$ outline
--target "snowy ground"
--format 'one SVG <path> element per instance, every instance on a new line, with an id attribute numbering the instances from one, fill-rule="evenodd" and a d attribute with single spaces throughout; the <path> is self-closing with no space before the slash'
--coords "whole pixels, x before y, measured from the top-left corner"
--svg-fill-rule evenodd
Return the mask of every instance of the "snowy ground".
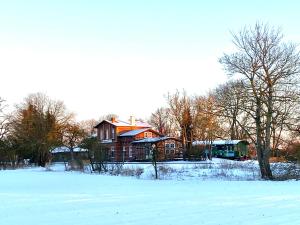
<path id="1" fill-rule="evenodd" d="M 197 179 L 198 172 L 193 173 L 192 170 L 198 170 L 194 164 L 175 165 L 179 171 L 184 166 L 185 173 L 179 180 L 176 176 L 166 180 L 157 180 L 147 179 L 147 171 L 139 180 L 135 177 L 113 176 L 73 172 L 63 172 L 62 168 L 56 167 L 54 171 L 47 171 L 38 168 L 9 171 L 0 171 L 0 225 L 80 225 L 99 224 L 103 225 L 118 224 L 131 225 L 162 224 L 167 225 L 186 224 L 190 225 L 194 224 L 251 225 L 256 224 L 281 225 L 300 225 L 299 213 L 300 209 L 300 182 L 295 181 L 281 182 L 251 181 L 227 181 L 223 179 L 210 179 L 208 175 L 205 179 Z M 150 165 L 143 165 L 151 171 Z"/>

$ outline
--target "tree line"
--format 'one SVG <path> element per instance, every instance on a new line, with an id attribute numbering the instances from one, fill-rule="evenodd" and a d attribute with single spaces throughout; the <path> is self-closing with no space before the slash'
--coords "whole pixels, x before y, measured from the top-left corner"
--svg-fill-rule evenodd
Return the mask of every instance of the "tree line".
<path id="1" fill-rule="evenodd" d="M 51 161 L 51 150 L 59 146 L 67 146 L 71 151 L 71 155 L 72 157 L 73 150 L 91 130 L 91 126 L 87 124 L 87 121 L 81 124 L 75 121 L 74 114 L 67 112 L 64 102 L 53 100 L 41 93 L 37 93 L 35 94 L 31 94 L 23 100 L 25 101 L 15 107 L 15 111 L 7 115 L 4 113 L 5 101 L 2 99 L 0 103 L 1 122 L 0 151 L 0 161 L 3 167 L 9 166 L 14 167 L 23 164 L 25 160 L 36 165 L 44 167 L 47 163 Z"/>
<path id="2" fill-rule="evenodd" d="M 279 149 L 284 150 L 286 158 L 299 160 L 300 146 L 299 142 L 300 126 L 300 95 L 299 91 L 300 65 L 300 56 L 297 46 L 290 42 L 285 42 L 282 32 L 278 29 L 263 23 L 257 23 L 253 27 L 246 26 L 237 33 L 232 33 L 233 41 L 233 52 L 224 54 L 219 60 L 228 76 L 228 82 L 219 86 L 202 96 L 189 96 L 185 90 L 167 94 L 167 107 L 158 108 L 149 119 L 149 123 L 162 134 L 180 138 L 184 147 L 184 158 L 188 159 L 198 151 L 192 146 L 193 140 L 203 140 L 209 144 L 216 139 L 245 139 L 252 143 L 259 163 L 262 179 L 273 179 L 269 161 L 271 156 L 278 156 Z M 5 101 L 0 97 L 0 162 L 3 168 L 8 165 L 13 166 L 23 163 L 25 159 L 39 166 L 45 166 L 51 159 L 51 149 L 61 145 L 70 148 L 71 160 L 74 163 L 73 149 L 80 145 L 92 150 L 91 161 L 95 156 L 101 163 L 105 158 L 104 149 L 95 138 L 89 138 L 97 121 L 93 120 L 77 123 L 73 114 L 67 111 L 62 101 L 54 101 L 42 93 L 30 94 L 21 104 L 17 105 L 14 112 L 8 115 L 4 113 Z M 101 164 L 94 164 L 101 169 Z"/>
<path id="3" fill-rule="evenodd" d="M 254 27 L 248 26 L 244 27 L 239 33 L 232 33 L 234 52 L 225 54 L 219 59 L 229 77 L 229 81 L 221 85 L 204 96 L 188 96 L 185 91 L 167 95 L 168 107 L 158 109 L 151 117 L 151 121 L 157 129 L 168 134 L 179 133 L 185 147 L 187 158 L 192 150 L 191 142 L 196 139 L 210 142 L 218 138 L 233 139 L 247 139 L 254 145 L 261 173 L 263 179 L 273 179 L 269 158 L 279 149 L 289 150 L 295 155 L 299 154 L 299 127 L 300 94 L 299 90 L 300 66 L 300 55 L 297 46 L 290 42 L 284 42 L 283 35 L 279 29 L 257 22 Z"/>

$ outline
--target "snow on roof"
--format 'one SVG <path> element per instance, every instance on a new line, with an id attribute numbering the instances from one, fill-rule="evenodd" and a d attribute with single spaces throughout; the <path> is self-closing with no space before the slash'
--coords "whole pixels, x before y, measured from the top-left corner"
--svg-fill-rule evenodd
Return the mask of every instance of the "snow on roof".
<path id="1" fill-rule="evenodd" d="M 147 138 L 131 142 L 134 144 L 143 143 L 155 143 L 161 141 L 162 141 L 170 139 L 174 139 L 170 137 L 156 137 L 154 138 Z"/>
<path id="2" fill-rule="evenodd" d="M 53 149 L 52 151 L 51 149 L 51 153 L 61 153 L 70 152 L 70 149 L 68 147 L 62 146 L 63 147 L 58 147 Z M 73 152 L 86 152 L 89 150 L 85 149 L 84 149 L 77 147 L 73 149 Z"/>
<path id="3" fill-rule="evenodd" d="M 120 120 L 116 120 L 113 122 L 110 120 L 105 120 L 101 121 L 98 125 L 95 126 L 96 129 L 103 121 L 105 121 L 113 125 L 118 127 L 121 126 L 129 126 L 144 127 L 149 128 L 153 127 L 151 125 L 147 123 L 142 121 L 136 120 L 134 125 L 130 124 L 130 122 L 128 122 Z"/>
<path id="4" fill-rule="evenodd" d="M 214 142 L 213 140 L 211 144 L 214 145 L 226 145 L 231 144 L 235 145 L 239 143 L 240 142 L 245 142 L 249 143 L 245 140 L 215 140 Z M 193 145 L 205 145 L 210 144 L 210 141 L 195 141 L 194 140 Z"/>
<path id="5" fill-rule="evenodd" d="M 136 124 L 135 126 L 144 127 L 151 128 L 152 126 L 146 122 L 140 121 L 138 120 L 137 119 Z"/>
<path id="6" fill-rule="evenodd" d="M 151 128 L 146 128 L 142 129 L 139 129 L 126 132 L 118 136 L 123 137 L 130 136 L 134 136 L 145 131 L 149 130 Z"/>

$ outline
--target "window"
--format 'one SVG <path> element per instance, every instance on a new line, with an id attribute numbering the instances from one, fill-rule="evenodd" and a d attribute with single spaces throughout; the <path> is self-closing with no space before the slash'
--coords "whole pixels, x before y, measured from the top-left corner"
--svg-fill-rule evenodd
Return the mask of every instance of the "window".
<path id="1" fill-rule="evenodd" d="M 152 133 L 150 132 L 145 132 L 144 135 L 145 138 L 152 138 Z"/>
<path id="2" fill-rule="evenodd" d="M 115 150 L 113 145 L 111 148 L 111 158 L 114 158 L 115 154 L 114 152 Z"/>
<path id="3" fill-rule="evenodd" d="M 127 147 L 123 146 L 122 157 L 122 161 L 126 160 L 125 159 L 126 153 L 126 148 Z"/>
<path id="4" fill-rule="evenodd" d="M 100 131 L 100 140 L 103 140 L 104 139 L 103 135 L 104 137 L 104 133 L 102 128 Z"/>
<path id="5" fill-rule="evenodd" d="M 150 149 L 146 148 L 145 150 L 144 148 L 145 153 L 145 157 L 146 159 L 150 159 L 152 157 L 151 154 Z"/>
<path id="6" fill-rule="evenodd" d="M 105 139 L 109 139 L 108 136 L 108 129 L 106 129 L 106 135 Z"/>
<path id="7" fill-rule="evenodd" d="M 129 146 L 129 156 L 131 159 L 132 155 L 132 146 Z"/>
<path id="8" fill-rule="evenodd" d="M 170 151 L 168 150 L 166 150 L 166 154 L 169 155 L 170 153 Z"/>
<path id="9" fill-rule="evenodd" d="M 167 148 L 173 148 L 174 150 L 175 146 L 175 143 L 166 143 L 165 146 Z"/>
<path id="10" fill-rule="evenodd" d="M 113 140 L 115 137 L 115 131 L 113 127 L 111 131 L 112 137 Z"/>

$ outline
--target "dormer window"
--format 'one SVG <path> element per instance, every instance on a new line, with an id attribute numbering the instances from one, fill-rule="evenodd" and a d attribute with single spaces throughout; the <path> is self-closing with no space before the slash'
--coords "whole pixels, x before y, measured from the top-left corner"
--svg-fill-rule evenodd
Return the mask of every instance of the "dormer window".
<path id="1" fill-rule="evenodd" d="M 152 132 L 145 132 L 144 134 L 144 138 L 152 138 Z"/>

